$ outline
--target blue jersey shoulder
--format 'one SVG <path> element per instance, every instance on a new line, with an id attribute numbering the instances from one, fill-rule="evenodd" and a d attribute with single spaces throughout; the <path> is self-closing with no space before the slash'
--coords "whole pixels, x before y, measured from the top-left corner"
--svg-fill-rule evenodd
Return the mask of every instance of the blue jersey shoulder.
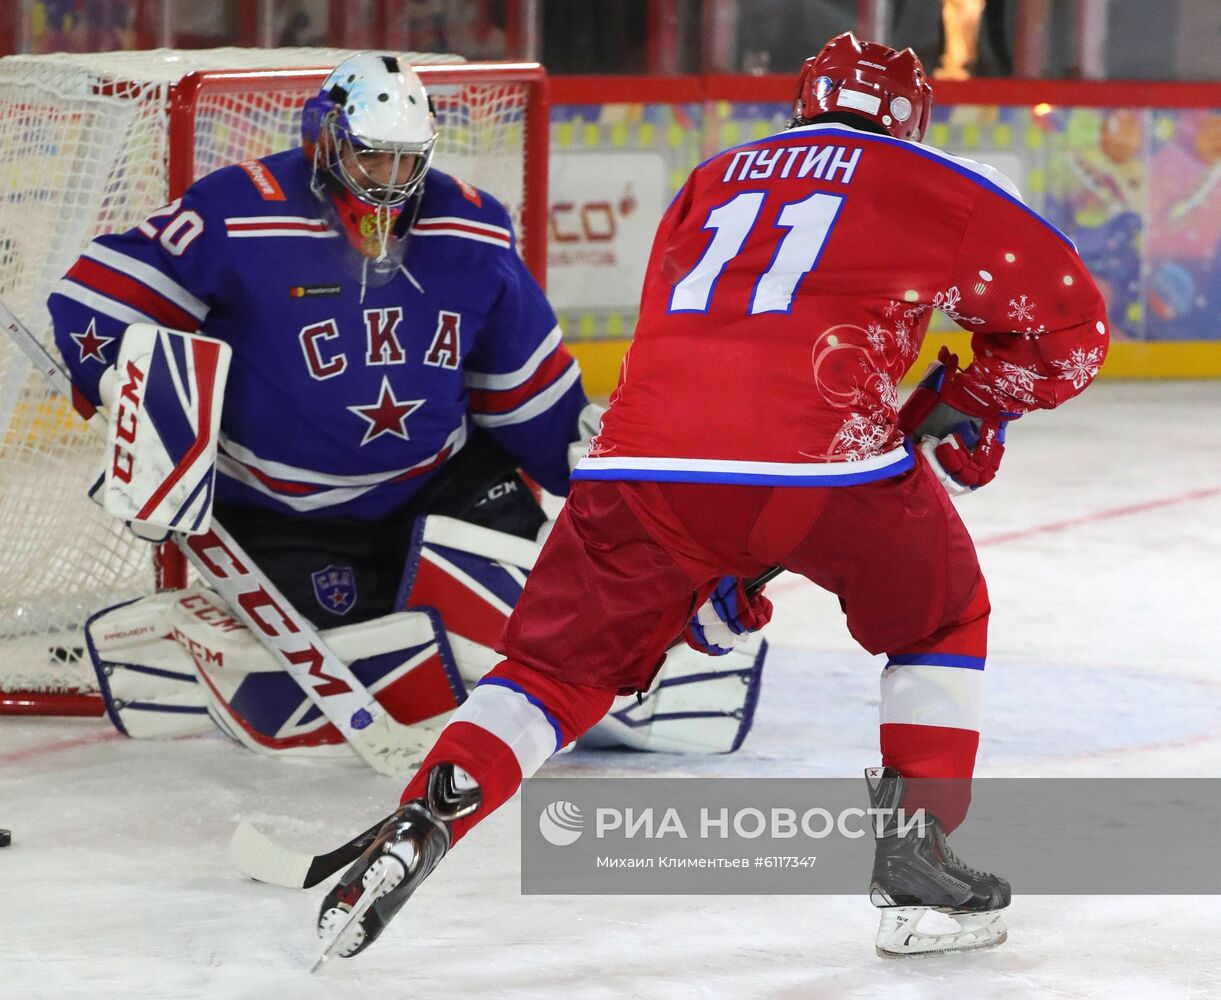
<path id="1" fill-rule="evenodd" d="M 227 217 L 254 216 L 317 215 L 319 206 L 310 188 L 310 169 L 300 148 L 294 148 L 283 152 L 226 166 L 204 176 L 191 185 L 184 197 L 184 203 L 202 206 Z"/>
<path id="2" fill-rule="evenodd" d="M 507 231 L 515 239 L 510 215 L 503 203 L 490 193 L 433 167 L 427 174 L 418 219 L 439 218 L 461 219 Z"/>

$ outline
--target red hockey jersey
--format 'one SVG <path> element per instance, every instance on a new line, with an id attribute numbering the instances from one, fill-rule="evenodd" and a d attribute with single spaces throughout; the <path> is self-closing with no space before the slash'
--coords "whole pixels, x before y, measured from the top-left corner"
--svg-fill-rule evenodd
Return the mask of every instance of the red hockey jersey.
<path id="1" fill-rule="evenodd" d="M 962 375 L 982 414 L 1019 414 L 1057 405 L 1082 390 L 1101 366 L 1109 339 L 1102 299 L 1070 240 L 1023 203 L 1011 182 L 992 168 L 925 146 L 840 125 L 801 126 L 721 153 L 696 168 L 660 223 L 645 278 L 638 326 L 600 432 L 573 478 L 840 486 L 898 474 L 913 462 L 897 426 L 898 382 L 915 360 L 934 307 L 971 332 L 975 360 Z"/>

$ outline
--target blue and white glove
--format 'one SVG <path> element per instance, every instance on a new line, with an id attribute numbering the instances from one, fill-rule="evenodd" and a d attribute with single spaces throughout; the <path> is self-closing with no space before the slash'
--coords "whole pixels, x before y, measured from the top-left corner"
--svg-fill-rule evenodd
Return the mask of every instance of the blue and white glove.
<path id="1" fill-rule="evenodd" d="M 741 578 L 726 575 L 719 581 L 708 599 L 689 621 L 683 632 L 683 638 L 689 646 L 709 655 L 718 656 L 728 654 L 750 634 L 763 628 L 770 620 L 773 610 L 770 600 L 763 595 L 762 590 L 753 595 L 747 595 Z"/>

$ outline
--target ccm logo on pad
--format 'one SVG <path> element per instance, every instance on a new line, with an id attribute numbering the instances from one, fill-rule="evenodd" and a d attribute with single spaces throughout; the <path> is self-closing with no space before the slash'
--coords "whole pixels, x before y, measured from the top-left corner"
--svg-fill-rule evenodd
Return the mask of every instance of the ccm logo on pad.
<path id="1" fill-rule="evenodd" d="M 140 395 L 146 374 L 133 362 L 128 361 L 125 373 L 126 378 L 120 392 L 116 415 L 116 440 L 112 458 L 112 476 L 121 482 L 130 483 L 133 471 L 133 454 L 127 446 L 134 445 L 140 404 Z"/>

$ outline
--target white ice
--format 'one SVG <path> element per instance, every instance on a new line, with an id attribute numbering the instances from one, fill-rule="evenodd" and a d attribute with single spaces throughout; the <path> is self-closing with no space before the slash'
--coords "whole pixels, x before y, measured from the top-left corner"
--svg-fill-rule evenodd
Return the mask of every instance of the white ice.
<path id="1" fill-rule="evenodd" d="M 0 853 L 0 998 L 227 998 L 315 1000 L 463 997 L 1132 997 L 1221 997 L 1218 897 L 1016 897 L 1009 914 L 1009 943 L 989 953 L 885 962 L 872 952 L 877 916 L 865 897 L 544 897 L 519 895 L 519 808 L 511 802 L 459 846 L 368 953 L 306 975 L 317 946 L 311 929 L 322 890 L 295 892 L 246 882 L 228 867 L 223 849 L 242 816 L 302 850 L 328 849 L 391 809 L 400 787 L 363 769 L 259 759 L 217 735 L 163 744 L 127 741 L 98 720 L 0 720 L 0 826 L 13 828 L 14 845 Z M 979 773 L 992 776 L 1221 776 L 1221 384 L 1102 384 L 1056 413 L 1029 416 L 1013 426 L 999 479 L 958 506 L 977 539 L 994 606 Z M 849 640 L 832 597 L 791 578 L 770 588 L 778 610 L 768 635 L 774 646 L 753 733 L 738 754 L 710 759 L 580 752 L 553 761 L 549 774 L 853 776 L 875 761 L 878 665 Z"/>

